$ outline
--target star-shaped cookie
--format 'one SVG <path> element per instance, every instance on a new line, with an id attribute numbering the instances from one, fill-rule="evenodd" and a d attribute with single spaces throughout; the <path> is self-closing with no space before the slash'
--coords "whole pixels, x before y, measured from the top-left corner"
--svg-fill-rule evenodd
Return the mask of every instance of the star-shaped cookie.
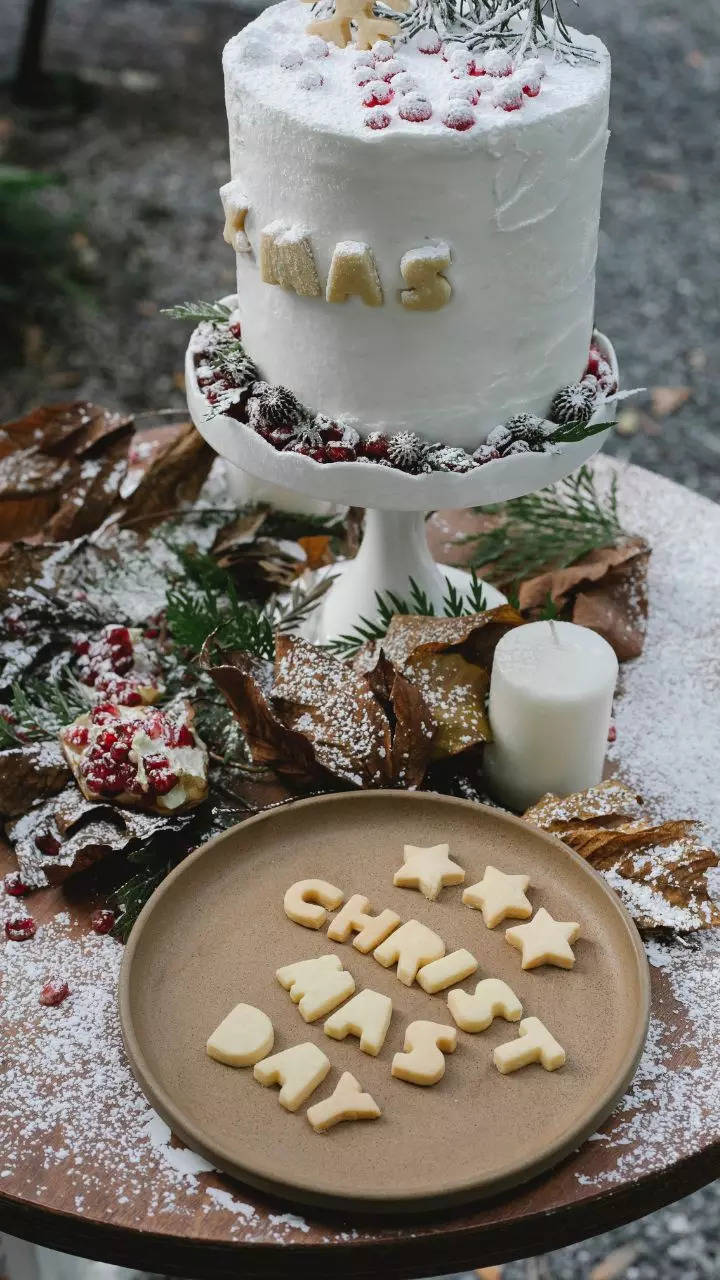
<path id="1" fill-rule="evenodd" d="M 528 876 L 521 874 L 507 874 L 488 864 L 481 881 L 465 889 L 462 896 L 463 903 L 473 908 L 481 910 L 485 925 L 489 928 L 493 928 L 507 917 L 518 919 L 529 919 L 532 914 L 532 907 L 525 893 L 530 883 Z"/>
<path id="2" fill-rule="evenodd" d="M 522 952 L 522 969 L 527 970 L 547 963 L 570 970 L 575 964 L 575 957 L 570 944 L 576 941 L 580 933 L 580 925 L 575 922 L 556 921 L 544 908 L 540 908 L 532 920 L 527 924 L 513 927 L 506 930 L 505 935 L 506 941 Z"/>
<path id="3" fill-rule="evenodd" d="M 449 857 L 449 844 L 440 844 L 436 846 L 425 848 L 408 845 L 404 845 L 404 865 L 396 871 L 393 880 L 394 886 L 419 889 L 429 901 L 436 900 L 442 887 L 464 883 L 465 871 Z"/>

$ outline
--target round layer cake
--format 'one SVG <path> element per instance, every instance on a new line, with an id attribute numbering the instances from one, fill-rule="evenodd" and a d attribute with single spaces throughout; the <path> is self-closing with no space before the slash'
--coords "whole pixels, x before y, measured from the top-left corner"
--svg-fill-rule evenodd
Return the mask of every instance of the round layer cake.
<path id="1" fill-rule="evenodd" d="M 224 60 L 232 180 L 222 189 L 227 237 L 237 250 L 238 305 L 245 347 L 269 382 L 286 385 L 312 410 L 357 418 L 360 431 L 408 429 L 473 451 L 494 427 L 521 410 L 545 415 L 557 389 L 583 376 L 592 334 L 597 237 L 607 129 L 610 63 L 606 48 L 594 37 L 577 36 L 583 56 L 560 60 L 547 46 L 512 64 L 500 49 L 477 55 L 429 32 L 362 51 L 305 33 L 313 12 L 297 0 L 271 6 L 226 46 Z"/>

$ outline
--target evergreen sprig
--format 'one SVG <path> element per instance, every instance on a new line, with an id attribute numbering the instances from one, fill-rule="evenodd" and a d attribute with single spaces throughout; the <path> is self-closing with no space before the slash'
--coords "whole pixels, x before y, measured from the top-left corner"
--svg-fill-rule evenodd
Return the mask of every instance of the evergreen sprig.
<path id="1" fill-rule="evenodd" d="M 8 708 L 12 719 L 0 715 L 0 750 L 33 742 L 48 740 L 90 707 L 91 701 L 88 693 L 67 670 L 55 681 L 50 682 L 34 678 L 26 678 L 23 682 L 17 681 L 12 685 L 12 694 Z"/>
<path id="2" fill-rule="evenodd" d="M 560 0 L 418 0 L 401 19 L 402 32 L 407 38 L 431 27 L 442 36 L 451 35 L 454 40 L 466 42 L 471 49 L 503 47 L 514 57 L 521 58 L 529 52 L 547 45 L 556 56 L 569 60 L 579 58 L 595 60 L 592 51 L 573 42 L 571 31 L 560 9 Z M 377 9 L 385 11 L 381 3 Z"/>
<path id="3" fill-rule="evenodd" d="M 207 322 L 217 325 L 227 324 L 232 313 L 231 308 L 225 304 L 220 302 L 188 301 L 169 308 L 161 309 L 160 313 L 174 319 L 189 320 L 196 324 Z"/>
<path id="4" fill-rule="evenodd" d="M 465 539 L 473 543 L 472 564 L 498 585 L 514 586 L 545 570 L 564 568 L 578 561 L 595 549 L 614 545 L 625 535 L 617 510 L 617 476 L 613 476 L 609 491 L 603 495 L 598 489 L 591 469 L 584 465 L 577 472 L 549 488 L 518 498 L 494 508 L 485 508 L 484 513 L 493 512 L 501 518 L 498 526 L 486 532 Z"/>
<path id="5" fill-rule="evenodd" d="M 354 629 L 329 642 L 327 647 L 338 657 L 349 658 L 355 655 L 364 644 L 381 641 L 385 636 L 394 617 L 400 615 L 436 616 L 436 610 L 426 593 L 414 579 L 409 578 L 409 597 L 404 598 L 391 591 L 384 593 L 376 592 L 377 616 L 373 621 L 361 615 Z M 485 611 L 487 607 L 482 585 L 473 571 L 471 584 L 466 595 L 462 595 L 446 577 L 446 594 L 443 599 L 441 616 L 448 617 L 467 616 Z"/>

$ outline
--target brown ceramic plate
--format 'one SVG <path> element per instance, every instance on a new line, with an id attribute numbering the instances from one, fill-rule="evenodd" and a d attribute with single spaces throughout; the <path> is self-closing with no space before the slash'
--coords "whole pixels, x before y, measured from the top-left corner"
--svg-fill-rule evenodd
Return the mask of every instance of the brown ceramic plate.
<path id="1" fill-rule="evenodd" d="M 616 896 L 576 853 L 512 816 L 468 802 L 425 793 L 365 792 L 314 798 L 261 814 L 208 843 L 183 862 L 160 886 L 142 912 L 129 941 L 121 973 L 120 1004 L 125 1044 L 133 1069 L 147 1097 L 178 1136 L 220 1168 L 241 1180 L 298 1202 L 384 1212 L 444 1206 L 494 1194 L 548 1169 L 591 1135 L 623 1095 L 640 1059 L 650 1011 L 647 963 L 638 933 Z M 439 1085 L 423 1089 L 390 1077 L 390 1064 L 411 1019 L 451 1022 L 444 996 L 407 988 L 371 957 L 291 922 L 283 913 L 283 892 L 294 880 L 317 876 L 369 897 L 374 910 L 390 905 L 403 917 L 423 920 L 442 936 L 449 951 L 464 945 L 480 960 L 479 972 L 462 984 L 469 991 L 481 976 L 501 976 L 516 990 L 526 1013 L 542 1019 L 567 1051 L 566 1067 L 551 1074 L 536 1065 L 502 1077 L 492 1063 L 492 1047 L 516 1036 L 517 1027 L 499 1019 L 482 1035 L 461 1034 Z M 351 1070 L 383 1109 L 378 1121 L 340 1125 L 323 1136 L 312 1131 L 303 1111 L 291 1115 L 278 1104 L 276 1088 L 262 1089 L 249 1069 L 233 1070 L 207 1058 L 204 1041 L 230 1008 L 241 1001 L 262 1007 L 274 1022 L 276 1051 L 308 1039 L 325 1049 L 333 1068 L 311 1100 L 328 1097 L 343 1070 Z M 405 842 L 427 846 L 444 841 L 465 869 L 467 885 L 481 878 L 486 863 L 531 876 L 533 904 L 582 925 L 573 972 L 547 967 L 523 973 L 518 952 L 504 941 L 502 925 L 490 932 L 478 912 L 461 905 L 462 887 L 446 888 L 435 903 L 391 883 Z M 330 1041 L 319 1022 L 308 1026 L 274 977 L 278 966 L 331 951 L 338 952 L 360 988 L 371 987 L 393 998 L 393 1017 L 383 1050 L 376 1059 L 360 1052 L 357 1040 Z"/>

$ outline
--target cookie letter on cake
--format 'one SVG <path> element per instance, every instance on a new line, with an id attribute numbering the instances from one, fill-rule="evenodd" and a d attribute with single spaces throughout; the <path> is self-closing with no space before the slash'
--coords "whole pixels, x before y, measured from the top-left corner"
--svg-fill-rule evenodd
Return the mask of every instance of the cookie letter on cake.
<path id="1" fill-rule="evenodd" d="M 394 1077 L 422 1086 L 429 1086 L 438 1082 L 445 1073 L 445 1054 L 454 1052 L 457 1044 L 457 1030 L 448 1026 L 423 1020 L 409 1023 L 405 1033 L 404 1048 L 405 1052 L 395 1054 L 392 1062 L 391 1073 Z"/>
<path id="2" fill-rule="evenodd" d="M 435 245 L 428 245 L 409 251 L 403 255 L 400 265 L 401 274 L 409 288 L 401 291 L 400 299 L 403 306 L 412 310 L 436 310 L 446 305 L 452 296 L 452 287 L 442 272 L 451 265 L 451 253 L 448 245 L 442 241 Z"/>
<path id="3" fill-rule="evenodd" d="M 331 1096 L 309 1108 L 307 1112 L 308 1121 L 316 1132 L 324 1132 L 340 1122 L 354 1120 L 371 1120 L 379 1117 L 382 1111 L 370 1094 L 364 1093 L 355 1077 L 349 1072 L 344 1072 Z"/>
<path id="4" fill-rule="evenodd" d="M 385 909 L 377 917 L 369 914 L 370 907 L 369 900 L 361 894 L 354 894 L 330 924 L 327 936 L 331 941 L 346 942 L 354 931 L 357 935 L 353 941 L 353 946 L 363 954 L 372 951 L 392 933 L 401 924 L 401 919 L 392 909 Z"/>
<path id="5" fill-rule="evenodd" d="M 271 1052 L 274 1041 L 273 1026 L 268 1016 L 256 1007 L 238 1003 L 219 1025 L 207 1041 L 206 1048 L 208 1056 L 221 1063 L 234 1067 L 252 1066 Z"/>
<path id="6" fill-rule="evenodd" d="M 345 1005 L 330 1016 L 324 1024 L 324 1032 L 333 1039 L 342 1040 L 349 1034 L 359 1037 L 361 1050 L 371 1056 L 377 1056 L 382 1048 L 392 1016 L 392 1002 L 389 997 L 368 988 L 359 993 Z"/>
<path id="7" fill-rule="evenodd" d="M 285 914 L 293 921 L 307 928 L 319 929 L 327 922 L 327 909 L 334 910 L 344 902 L 344 895 L 342 891 L 328 882 L 320 879 L 309 879 L 296 882 L 285 892 L 284 905 Z"/>
<path id="8" fill-rule="evenodd" d="M 493 1054 L 495 1064 L 500 1074 L 507 1074 L 532 1063 L 539 1061 L 545 1070 L 552 1071 L 562 1067 L 567 1059 L 564 1050 L 538 1018 L 529 1016 L 520 1023 L 518 1039 L 506 1043 L 496 1047 Z"/>
<path id="9" fill-rule="evenodd" d="M 412 986 L 420 967 L 445 956 L 445 945 L 442 940 L 435 932 L 416 920 L 410 920 L 401 926 L 374 951 L 374 958 L 384 967 L 388 968 L 397 963 L 397 976 L 404 985 Z"/>
<path id="10" fill-rule="evenodd" d="M 361 242 L 345 241 L 336 244 L 330 266 L 326 289 L 326 301 L 331 302 L 345 302 L 352 296 L 359 296 L 368 306 L 381 306 L 383 302 L 383 294 L 373 254 L 370 246 Z"/>
<path id="11" fill-rule="evenodd" d="M 219 192 L 225 216 L 225 224 L 223 234 L 224 240 L 237 252 L 247 253 L 251 251 L 252 247 L 245 230 L 245 219 L 249 209 L 249 204 L 247 198 L 241 190 L 239 182 L 234 179 L 222 186 Z"/>
<path id="12" fill-rule="evenodd" d="M 265 227 L 261 232 L 260 255 L 260 274 L 263 281 L 307 297 L 320 297 L 321 288 L 313 252 L 308 233 L 298 226 L 289 226 L 278 220 Z"/>
<path id="13" fill-rule="evenodd" d="M 256 1080 L 265 1087 L 276 1084 L 281 1086 L 277 1100 L 290 1112 L 296 1111 L 324 1079 L 330 1068 L 329 1060 L 322 1050 L 313 1043 L 307 1042 L 291 1047 L 256 1064 L 253 1073 Z"/>
<path id="14" fill-rule="evenodd" d="M 327 1014 L 355 992 L 355 983 L 351 974 L 343 971 L 341 961 L 335 955 L 327 955 L 314 959 L 302 961 L 282 967 L 275 972 L 281 985 L 290 992 L 291 999 L 298 1004 L 301 1015 L 306 1022 L 311 1022 Z"/>
<path id="15" fill-rule="evenodd" d="M 490 978 L 478 982 L 472 995 L 459 988 L 450 991 L 447 998 L 449 1010 L 455 1022 L 463 1031 L 474 1033 L 482 1031 L 489 1027 L 495 1017 L 500 1016 L 509 1021 L 518 1021 L 522 1015 L 522 1006 L 516 995 L 504 981 L 498 979 Z"/>

